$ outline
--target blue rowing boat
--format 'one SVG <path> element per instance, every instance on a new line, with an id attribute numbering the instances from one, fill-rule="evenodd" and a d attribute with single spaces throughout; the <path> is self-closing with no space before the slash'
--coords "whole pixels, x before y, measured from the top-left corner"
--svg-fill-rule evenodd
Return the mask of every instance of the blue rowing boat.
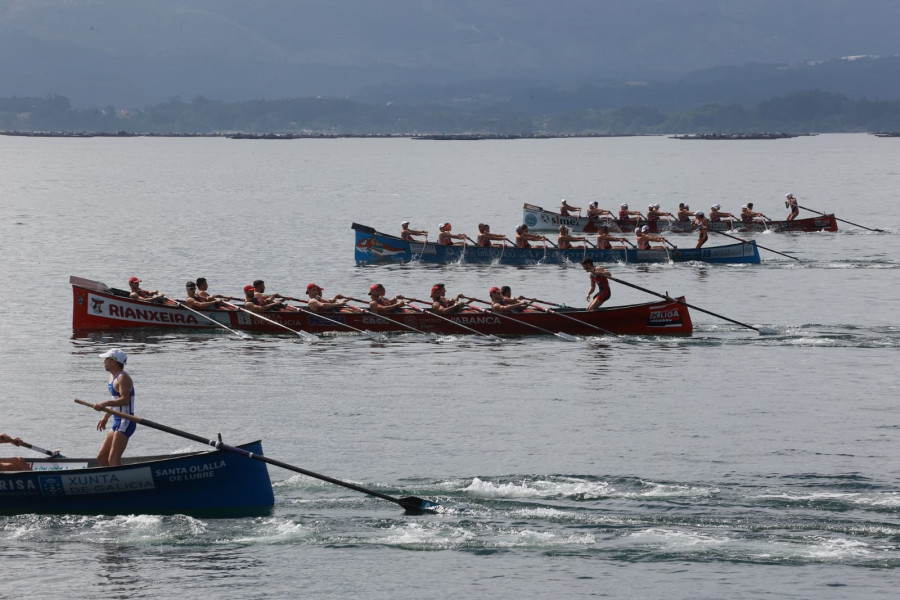
<path id="1" fill-rule="evenodd" d="M 30 471 L 0 472 L 0 514 L 179 514 L 210 517 L 238 517 L 270 514 L 275 501 L 266 463 L 231 452 L 216 450 L 185 453 L 143 457 L 123 457 L 123 464 L 115 467 L 99 467 L 96 459 L 58 458 L 25 459 L 34 469 Z M 239 447 L 255 454 L 262 454 L 262 443 L 257 441 Z"/>
<path id="2" fill-rule="evenodd" d="M 355 258 L 357 264 L 418 262 L 440 264 L 493 264 L 519 266 L 542 264 L 580 263 L 587 256 L 597 263 L 655 263 L 696 261 L 710 263 L 761 263 L 759 251 L 755 241 L 744 241 L 731 244 L 698 248 L 674 248 L 658 250 L 617 249 L 603 250 L 588 247 L 563 250 L 551 247 L 520 248 L 509 246 L 505 247 L 445 246 L 430 242 L 408 242 L 396 236 L 379 232 L 368 226 L 353 223 L 352 228 L 356 231 Z"/>

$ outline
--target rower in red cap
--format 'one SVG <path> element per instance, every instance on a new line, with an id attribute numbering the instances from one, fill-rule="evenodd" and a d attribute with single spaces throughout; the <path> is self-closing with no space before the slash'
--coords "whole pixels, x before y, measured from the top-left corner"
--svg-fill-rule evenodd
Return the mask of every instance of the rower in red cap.
<path id="1" fill-rule="evenodd" d="M 382 284 L 378 283 L 370 286 L 369 294 L 371 299 L 370 304 L 370 311 L 377 313 L 388 313 L 400 311 L 406 303 L 402 296 L 396 296 L 390 300 L 385 297 L 386 291 Z"/>
<path id="2" fill-rule="evenodd" d="M 470 304 L 474 300 L 470 299 L 462 302 L 463 294 L 457 294 L 454 299 L 445 298 L 446 291 L 444 283 L 438 283 L 433 286 L 431 290 L 430 296 L 433 302 L 432 307 L 433 311 L 440 314 L 446 314 L 458 312 Z"/>
<path id="3" fill-rule="evenodd" d="M 503 297 L 501 288 L 494 286 L 489 291 L 490 297 L 492 304 L 491 310 L 498 313 L 519 312 L 530 306 L 531 300 L 514 300 Z"/>
<path id="4" fill-rule="evenodd" d="M 141 280 L 135 276 L 131 276 L 128 281 L 131 291 L 129 295 L 133 299 L 151 302 L 160 303 L 165 302 L 166 298 L 156 290 L 150 291 L 144 290 L 140 288 Z"/>
<path id="5" fill-rule="evenodd" d="M 339 294 L 331 298 L 326 299 L 322 297 L 323 288 L 314 283 L 310 283 L 307 287 L 306 292 L 309 297 L 308 304 L 308 309 L 313 312 L 338 311 L 344 307 L 349 302 L 347 298 Z"/>

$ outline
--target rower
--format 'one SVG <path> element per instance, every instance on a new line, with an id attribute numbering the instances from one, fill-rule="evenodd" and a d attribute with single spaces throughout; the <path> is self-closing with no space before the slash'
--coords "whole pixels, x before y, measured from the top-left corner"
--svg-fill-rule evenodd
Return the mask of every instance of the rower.
<path id="1" fill-rule="evenodd" d="M 650 246 L 650 242 L 661 242 L 665 244 L 667 240 L 663 236 L 649 234 L 649 225 L 645 225 L 639 228 L 635 227 L 636 245 L 639 250 L 665 250 L 665 246 Z"/>
<path id="2" fill-rule="evenodd" d="M 760 219 L 769 220 L 765 215 L 759 212 L 755 212 L 753 209 L 753 203 L 749 203 L 743 207 L 742 205 L 741 216 L 742 221 L 745 226 L 751 225 L 754 219 Z"/>
<path id="3" fill-rule="evenodd" d="M 10 457 L 8 458 L 0 458 L 0 471 L 26 471 L 31 470 L 30 464 L 20 457 Z M 13 438 L 4 433 L 0 433 L 0 443 L 9 443 L 17 446 L 21 446 L 23 442 L 19 437 Z"/>
<path id="4" fill-rule="evenodd" d="M 789 222 L 794 220 L 799 214 L 799 206 L 797 200 L 791 192 L 786 195 L 785 205 L 789 210 L 789 214 L 786 219 Z"/>
<path id="5" fill-rule="evenodd" d="M 611 297 L 611 290 L 607 277 L 611 275 L 608 270 L 599 266 L 595 266 L 591 258 L 585 257 L 581 262 L 582 267 L 590 276 L 591 285 L 586 298 L 589 302 L 586 311 L 593 311 L 598 310 L 603 303 Z M 596 288 L 597 293 L 592 297 Z"/>
<path id="6" fill-rule="evenodd" d="M 162 303 L 166 301 L 166 298 L 156 290 L 150 291 L 141 289 L 140 286 L 141 281 L 137 276 L 133 276 L 128 279 L 129 286 L 131 290 L 129 296 L 133 299 L 149 302 Z"/>
<path id="7" fill-rule="evenodd" d="M 620 210 L 618 214 L 618 219 L 621 221 L 639 221 L 644 216 L 639 211 L 635 211 L 629 210 L 629 207 L 627 203 L 622 203 L 620 206 Z"/>
<path id="8" fill-rule="evenodd" d="M 702 211 L 697 211 L 694 215 L 694 219 L 692 222 L 692 229 L 699 229 L 699 234 L 698 241 L 695 247 L 698 248 L 702 247 L 708 239 L 708 231 L 710 227 L 710 220 L 706 217 Z"/>
<path id="9" fill-rule="evenodd" d="M 689 206 L 684 203 L 679 203 L 679 209 L 677 213 L 677 217 L 678 221 L 683 222 L 690 222 L 692 216 L 694 216 L 694 213 L 690 211 Z"/>
<path id="10" fill-rule="evenodd" d="M 599 208 L 598 201 L 593 201 L 595 202 L 591 202 L 587 210 L 587 217 L 592 220 L 600 219 L 603 215 L 607 215 L 611 218 L 615 218 L 615 215 L 610 211 L 603 209 Z"/>
<path id="11" fill-rule="evenodd" d="M 501 288 L 495 286 L 489 289 L 489 293 L 492 304 L 491 311 L 501 313 L 520 312 L 529 306 L 531 302 L 530 300 L 514 300 L 504 298 L 501 293 Z"/>
<path id="12" fill-rule="evenodd" d="M 243 288 L 245 295 L 245 299 L 244 308 L 250 312 L 259 313 L 281 310 L 285 306 L 283 302 L 279 301 L 266 301 L 261 297 L 256 295 L 256 289 L 254 285 L 248 284 Z"/>
<path id="13" fill-rule="evenodd" d="M 476 245 L 479 247 L 500 247 L 504 246 L 506 242 L 512 243 L 506 235 L 502 234 L 494 234 L 490 232 L 490 225 L 481 222 L 478 226 L 479 233 L 476 239 Z M 491 241 L 502 241 L 502 244 L 492 244 Z"/>
<path id="14" fill-rule="evenodd" d="M 384 286 L 379 283 L 370 286 L 369 295 L 371 299 L 369 306 L 371 311 L 377 313 L 387 313 L 398 312 L 405 306 L 405 300 L 399 295 L 390 300 L 385 299 L 386 292 Z"/>
<path id="15" fill-rule="evenodd" d="M 436 313 L 443 314 L 448 314 L 458 312 L 469 305 L 474 300 L 468 299 L 462 302 L 463 294 L 458 294 L 452 299 L 446 298 L 446 293 L 445 284 L 441 283 L 437 283 L 432 287 L 430 295 L 433 302 L 431 310 Z"/>
<path id="16" fill-rule="evenodd" d="M 597 248 L 602 250 L 621 249 L 625 249 L 626 238 L 622 237 L 612 237 L 609 232 L 609 226 L 599 226 L 596 241 Z M 610 242 L 619 241 L 623 243 L 623 245 L 614 247 Z"/>
<path id="17" fill-rule="evenodd" d="M 258 279 L 252 283 L 254 290 L 256 299 L 264 305 L 272 303 L 277 301 L 280 305 L 280 309 L 291 310 L 299 310 L 295 307 L 287 305 L 282 302 L 288 298 L 278 293 L 272 294 L 271 295 L 265 294 L 265 281 Z"/>
<path id="18" fill-rule="evenodd" d="M 183 303 L 186 306 L 193 309 L 198 310 L 212 309 L 219 308 L 221 304 L 219 300 L 207 296 L 210 300 L 204 300 L 197 295 L 197 286 L 194 281 L 188 280 L 185 285 L 186 291 L 186 297 Z"/>
<path id="19" fill-rule="evenodd" d="M 438 244 L 445 246 L 465 246 L 467 237 L 465 234 L 452 234 L 451 231 L 452 227 L 450 222 L 444 222 L 439 227 Z M 454 242 L 453 239 L 460 240 L 460 242 Z"/>
<path id="20" fill-rule="evenodd" d="M 559 211 L 562 216 L 570 216 L 573 212 L 577 211 L 580 216 L 580 214 L 582 209 L 580 207 L 576 207 L 569 205 L 565 199 L 561 199 L 560 209 Z"/>
<path id="21" fill-rule="evenodd" d="M 558 248 L 562 250 L 573 249 L 582 249 L 586 248 L 587 239 L 582 236 L 570 236 L 568 227 L 564 225 L 560 225 L 559 230 L 559 234 L 557 242 Z M 583 242 L 582 246 L 573 247 L 572 242 Z"/>
<path id="22" fill-rule="evenodd" d="M 401 224 L 401 231 L 400 236 L 404 241 L 411 242 L 418 242 L 421 240 L 417 240 L 412 236 L 424 236 L 426 241 L 427 239 L 428 232 L 423 230 L 415 230 L 409 229 L 409 221 L 402 221 Z"/>
<path id="23" fill-rule="evenodd" d="M 326 299 L 322 297 L 323 288 L 314 283 L 310 283 L 307 287 L 306 292 L 309 297 L 308 304 L 309 311 L 314 312 L 337 312 L 344 308 L 348 301 L 347 298 L 339 294 L 331 298 Z"/>
<path id="24" fill-rule="evenodd" d="M 708 222 L 711 223 L 722 222 L 723 218 L 735 219 L 734 215 L 730 213 L 720 211 L 721 207 L 719 203 L 711 205 L 710 212 L 708 219 Z"/>
<path id="25" fill-rule="evenodd" d="M 673 217 L 672 213 L 660 211 L 660 205 L 656 203 L 648 205 L 647 220 L 650 223 L 658 222 L 664 216 L 669 217 Z"/>
<path id="26" fill-rule="evenodd" d="M 530 241 L 542 241 L 546 242 L 547 240 L 546 236 L 530 233 L 527 225 L 523 224 L 516 227 L 516 237 L 515 239 L 516 247 L 521 248 L 530 248 L 531 246 Z"/>
<path id="27" fill-rule="evenodd" d="M 533 312 L 537 312 L 537 309 L 531 307 L 531 303 L 535 300 L 520 296 L 513 299 L 510 286 L 505 285 L 500 287 L 500 293 L 505 302 L 510 303 L 528 301 L 528 306 L 524 308 L 516 308 L 511 310 L 511 312 L 524 312 L 528 311 Z"/>

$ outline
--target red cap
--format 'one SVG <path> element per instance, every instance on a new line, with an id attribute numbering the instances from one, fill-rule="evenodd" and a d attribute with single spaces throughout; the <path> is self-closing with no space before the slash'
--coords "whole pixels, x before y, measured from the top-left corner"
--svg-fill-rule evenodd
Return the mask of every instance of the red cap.
<path id="1" fill-rule="evenodd" d="M 496 292 L 496 293 L 500 293 L 501 291 L 502 290 L 498 287 L 494 286 L 495 287 L 490 288 L 489 293 L 492 294 Z"/>
<path id="2" fill-rule="evenodd" d="M 382 284 L 378 283 L 379 284 L 374 284 L 370 286 L 370 289 L 369 294 L 371 294 L 375 291 L 380 288 L 384 288 Z"/>
<path id="3" fill-rule="evenodd" d="M 307 293 L 313 290 L 313 289 L 317 289 L 321 291 L 323 290 L 323 288 L 314 283 L 309 283 L 306 289 Z"/>
<path id="4" fill-rule="evenodd" d="M 254 286 L 251 284 L 247 284 L 249 285 L 245 285 L 243 289 L 245 293 L 248 291 L 255 290 Z"/>
<path id="5" fill-rule="evenodd" d="M 431 297 L 434 297 L 438 291 L 445 288 L 444 284 L 437 284 L 432 287 L 431 292 Z"/>
<path id="6" fill-rule="evenodd" d="M 128 282 L 131 283 L 136 283 L 134 282 L 140 283 L 141 281 L 138 277 L 134 276 L 133 276 L 129 278 Z"/>

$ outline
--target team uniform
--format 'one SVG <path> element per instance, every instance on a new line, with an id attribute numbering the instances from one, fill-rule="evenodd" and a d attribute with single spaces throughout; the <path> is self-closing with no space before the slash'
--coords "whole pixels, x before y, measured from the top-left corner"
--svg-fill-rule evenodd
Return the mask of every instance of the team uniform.
<path id="1" fill-rule="evenodd" d="M 116 431 L 130 438 L 136 428 L 136 422 L 124 419 L 117 415 L 114 415 L 112 428 L 112 431 Z M 130 392 L 130 403 L 126 406 L 116 407 L 116 411 L 132 415 L 134 414 L 135 392 L 133 385 Z M 108 384 L 108 388 L 113 399 L 120 400 L 120 393 L 115 389 L 114 382 L 125 372 L 121 370 Z"/>

